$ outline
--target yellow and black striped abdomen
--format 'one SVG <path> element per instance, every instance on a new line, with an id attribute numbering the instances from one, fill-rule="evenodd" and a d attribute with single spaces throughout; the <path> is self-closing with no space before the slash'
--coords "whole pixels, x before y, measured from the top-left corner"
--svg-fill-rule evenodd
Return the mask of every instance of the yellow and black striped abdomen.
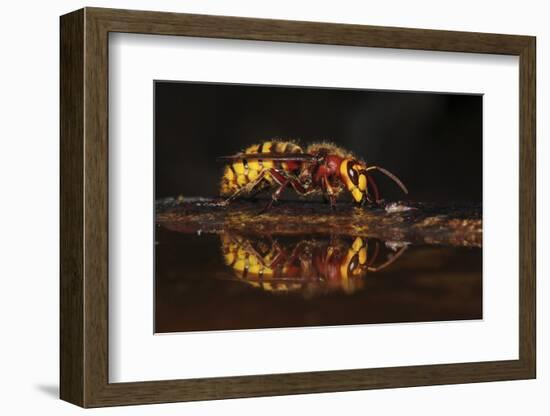
<path id="1" fill-rule="evenodd" d="M 245 154 L 254 154 L 263 153 L 267 154 L 274 153 L 303 153 L 302 149 L 294 143 L 287 141 L 275 141 L 268 141 L 250 146 L 244 150 L 242 159 L 235 159 L 232 163 L 225 166 L 221 184 L 220 192 L 222 196 L 229 196 L 238 190 L 247 185 L 256 181 L 259 175 L 266 169 L 277 167 L 286 168 L 286 163 L 282 163 L 267 159 L 258 160 L 258 159 L 247 158 Z M 272 182 L 271 176 L 267 175 L 265 178 L 266 182 Z"/>
<path id="2" fill-rule="evenodd" d="M 251 249 L 254 242 L 242 237 L 223 234 L 221 238 L 223 255 L 225 264 L 233 269 L 235 276 L 240 280 L 247 283 L 252 286 L 271 292 L 284 293 L 302 288 L 302 284 L 298 282 L 287 281 L 287 265 L 283 262 L 277 266 L 277 259 L 282 253 L 273 246 L 265 250 L 260 254 L 260 250 Z"/>

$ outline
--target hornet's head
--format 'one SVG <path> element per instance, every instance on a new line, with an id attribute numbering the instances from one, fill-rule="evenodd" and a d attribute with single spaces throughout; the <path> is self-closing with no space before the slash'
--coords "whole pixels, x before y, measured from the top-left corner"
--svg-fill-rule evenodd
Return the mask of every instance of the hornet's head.
<path id="1" fill-rule="evenodd" d="M 363 203 L 365 200 L 369 199 L 368 188 L 369 177 L 365 165 L 354 159 L 348 158 L 342 160 L 339 170 L 340 177 L 346 188 L 351 194 L 355 202 L 359 204 Z"/>
<path id="2" fill-rule="evenodd" d="M 339 168 L 339 175 L 346 188 L 351 194 L 356 203 L 361 204 L 368 202 L 380 202 L 380 197 L 377 185 L 370 173 L 372 171 L 377 170 L 390 178 L 402 189 L 404 193 L 408 193 L 407 189 L 401 181 L 395 175 L 383 168 L 376 166 L 368 166 L 364 163 L 352 158 L 346 158 L 341 161 Z"/>

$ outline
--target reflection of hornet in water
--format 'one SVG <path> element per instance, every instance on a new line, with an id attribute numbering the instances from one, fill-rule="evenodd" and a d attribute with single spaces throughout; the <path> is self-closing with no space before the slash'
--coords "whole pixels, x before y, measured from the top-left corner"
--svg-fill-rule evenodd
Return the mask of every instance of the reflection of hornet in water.
<path id="1" fill-rule="evenodd" d="M 349 239 L 340 237 L 328 238 L 311 238 L 303 240 L 277 241 L 269 237 L 247 238 L 238 234 L 226 233 L 221 235 L 222 248 L 225 264 L 231 267 L 238 280 L 270 292 L 283 293 L 301 290 L 308 293 L 316 293 L 327 291 L 342 290 L 347 293 L 352 293 L 363 286 L 363 279 L 368 271 L 375 272 L 389 266 L 406 250 L 406 245 L 391 253 L 384 262 L 375 265 L 377 258 L 381 257 L 382 245 L 379 240 L 356 237 Z M 387 248 L 383 251 L 393 250 Z"/>
<path id="2" fill-rule="evenodd" d="M 220 190 L 221 196 L 227 197 L 226 204 L 238 197 L 256 194 L 266 190 L 273 190 L 272 197 L 265 210 L 269 209 L 273 203 L 278 200 L 285 188 L 289 186 L 298 194 L 302 196 L 321 194 L 335 207 L 336 198 L 346 189 L 357 204 L 374 203 L 381 201 L 378 188 L 371 174 L 375 171 L 380 172 L 392 179 L 404 192 L 408 192 L 403 183 L 394 175 L 380 166 L 368 165 L 346 150 L 329 143 L 318 143 L 309 145 L 304 153 L 301 147 L 290 141 L 273 140 L 250 146 L 242 152 L 232 156 L 221 157 L 220 159 L 229 162 L 225 167 Z"/>

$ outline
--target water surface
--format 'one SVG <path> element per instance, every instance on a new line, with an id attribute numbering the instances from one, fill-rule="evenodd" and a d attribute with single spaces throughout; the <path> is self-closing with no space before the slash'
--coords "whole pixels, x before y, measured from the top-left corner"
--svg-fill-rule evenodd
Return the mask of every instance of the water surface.
<path id="1" fill-rule="evenodd" d="M 386 241 L 365 235 L 311 233 L 305 234 L 279 235 L 275 232 L 247 234 L 225 230 L 218 233 L 182 232 L 160 223 L 156 229 L 155 329 L 157 333 L 176 332 L 387 323 L 482 319 L 482 247 Z"/>

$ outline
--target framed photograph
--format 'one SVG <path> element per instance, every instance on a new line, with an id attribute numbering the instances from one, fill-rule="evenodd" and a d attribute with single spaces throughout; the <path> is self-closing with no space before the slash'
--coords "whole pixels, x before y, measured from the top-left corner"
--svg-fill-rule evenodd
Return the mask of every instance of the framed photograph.
<path id="1" fill-rule="evenodd" d="M 61 16 L 61 399 L 85 407 L 91 407 L 524 379 L 536 378 L 535 323 L 535 37 L 90 8 Z"/>

